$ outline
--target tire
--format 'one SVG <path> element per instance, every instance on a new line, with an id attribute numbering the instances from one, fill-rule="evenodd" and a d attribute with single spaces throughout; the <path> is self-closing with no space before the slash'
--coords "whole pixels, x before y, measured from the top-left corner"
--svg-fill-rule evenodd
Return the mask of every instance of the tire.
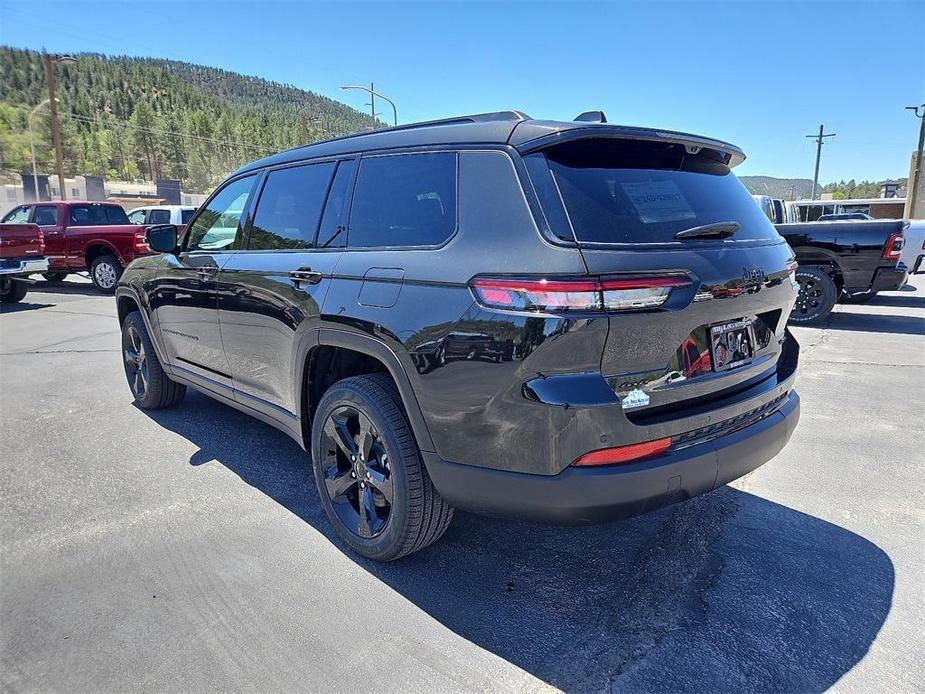
<path id="1" fill-rule="evenodd" d="M 67 277 L 69 273 L 67 272 L 49 272 L 42 275 L 45 280 L 50 283 L 55 283 L 63 281 Z"/>
<path id="2" fill-rule="evenodd" d="M 379 561 L 394 560 L 427 547 L 441 537 L 451 522 L 454 509 L 440 497 L 428 476 L 398 393 L 389 377 L 381 373 L 343 379 L 331 386 L 320 400 L 313 422 L 311 440 L 312 463 L 317 490 L 326 514 L 340 538 L 357 554 Z"/>
<path id="3" fill-rule="evenodd" d="M 835 304 L 838 294 L 836 286 L 833 280 L 823 268 L 818 266 L 800 266 L 796 272 L 795 279 L 800 286 L 797 300 L 789 318 L 790 324 L 803 325 L 813 325 L 824 321 L 830 314 Z"/>
<path id="4" fill-rule="evenodd" d="M 113 294 L 119 279 L 123 273 L 123 268 L 118 259 L 112 255 L 107 254 L 99 256 L 92 261 L 90 267 L 90 277 L 97 289 L 104 293 Z"/>
<path id="5" fill-rule="evenodd" d="M 148 410 L 160 409 L 173 406 L 182 401 L 187 387 L 171 380 L 165 373 L 159 361 L 141 315 L 138 311 L 128 313 L 123 323 L 122 332 L 122 347 L 123 363 L 128 383 L 136 404 L 143 409 Z"/>
<path id="6" fill-rule="evenodd" d="M 18 303 L 24 299 L 28 290 L 28 283 L 12 279 L 2 279 L 0 282 L 0 303 L 7 304 Z"/>
<path id="7" fill-rule="evenodd" d="M 869 291 L 852 295 L 845 294 L 839 299 L 839 303 L 850 304 L 865 304 L 871 301 L 879 293 L 876 291 Z"/>

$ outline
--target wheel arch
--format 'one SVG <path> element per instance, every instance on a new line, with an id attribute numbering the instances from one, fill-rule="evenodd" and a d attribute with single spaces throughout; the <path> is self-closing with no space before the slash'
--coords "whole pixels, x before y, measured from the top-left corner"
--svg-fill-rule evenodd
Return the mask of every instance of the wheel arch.
<path id="1" fill-rule="evenodd" d="M 107 241 L 99 239 L 95 239 L 87 243 L 84 254 L 85 263 L 88 270 L 93 261 L 97 258 L 103 255 L 113 255 L 124 268 L 126 263 L 121 255 L 114 245 Z"/>
<path id="2" fill-rule="evenodd" d="M 158 358 L 162 366 L 167 373 L 171 373 L 169 365 L 164 357 L 164 352 L 159 333 L 154 328 L 149 313 L 134 288 L 126 285 L 117 286 L 115 294 L 117 309 L 118 322 L 121 329 L 127 316 L 134 311 L 139 311 Z"/>
<path id="3" fill-rule="evenodd" d="M 839 293 L 844 289 L 844 276 L 841 262 L 837 254 L 822 248 L 802 246 L 794 246 L 793 249 L 797 261 L 800 265 L 824 267 L 834 282 Z"/>
<path id="4" fill-rule="evenodd" d="M 346 377 L 368 373 L 384 373 L 390 376 L 398 391 L 420 450 L 430 452 L 435 450 L 434 445 L 407 373 L 399 358 L 388 346 L 373 338 L 341 330 L 325 328 L 319 331 L 319 341 L 309 349 L 301 363 L 301 373 L 297 375 L 301 391 L 300 410 L 306 450 L 310 450 L 310 434 L 311 422 L 318 403 L 329 385 Z"/>

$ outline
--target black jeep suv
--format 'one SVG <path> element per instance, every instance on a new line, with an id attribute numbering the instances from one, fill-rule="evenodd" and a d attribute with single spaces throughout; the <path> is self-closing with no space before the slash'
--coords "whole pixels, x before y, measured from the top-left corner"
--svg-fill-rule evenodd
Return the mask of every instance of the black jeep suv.
<path id="1" fill-rule="evenodd" d="M 358 553 L 380 560 L 395 559 L 435 542 L 449 525 L 454 508 L 568 524 L 597 522 L 637 513 L 712 490 L 756 468 L 782 450 L 799 420 L 799 398 L 792 389 L 799 347 L 785 326 L 796 296 L 793 253 L 730 170 L 745 158 L 739 149 L 723 142 L 674 132 L 614 126 L 601 122 L 549 122 L 507 111 L 404 126 L 300 147 L 245 166 L 229 177 L 200 209 L 177 244 L 174 226 L 149 229 L 148 242 L 160 254 L 138 259 L 126 269 L 117 290 L 125 369 L 135 400 L 143 409 L 175 405 L 189 385 L 287 432 L 309 452 L 322 505 L 340 537 Z"/>

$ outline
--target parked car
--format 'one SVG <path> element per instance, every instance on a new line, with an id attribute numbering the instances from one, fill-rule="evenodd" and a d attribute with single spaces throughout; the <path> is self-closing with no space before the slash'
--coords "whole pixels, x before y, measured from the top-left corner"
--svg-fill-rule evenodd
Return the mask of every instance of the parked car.
<path id="1" fill-rule="evenodd" d="M 900 259 L 904 243 L 904 231 L 909 223 L 899 220 L 814 222 L 776 225 L 777 230 L 793 248 L 800 267 L 795 274 L 801 290 L 789 321 L 796 324 L 818 324 L 827 318 L 840 297 L 848 301 L 861 302 L 869 300 L 880 291 L 898 290 L 906 284 L 909 269 Z"/>
<path id="2" fill-rule="evenodd" d="M 130 223 L 147 225 L 166 224 L 176 225 L 181 235 L 196 209 L 194 206 L 172 205 L 159 205 L 133 208 L 127 215 Z"/>
<path id="3" fill-rule="evenodd" d="M 860 212 L 851 212 L 849 213 L 844 213 L 824 214 L 818 217 L 815 221 L 817 222 L 848 221 L 871 220 L 874 218 L 868 214 Z"/>
<path id="4" fill-rule="evenodd" d="M 797 424 L 800 401 L 793 387 L 799 349 L 785 322 L 797 295 L 792 252 L 731 171 L 745 156 L 733 145 L 693 135 L 596 123 L 535 121 L 516 111 L 410 125 L 301 147 L 246 165 L 226 179 L 194 216 L 179 246 L 172 225 L 148 229 L 149 245 L 164 255 L 138 259 L 127 268 L 116 291 L 126 376 L 137 406 L 152 409 L 176 405 L 190 386 L 277 427 L 309 450 L 322 506 L 341 539 L 358 553 L 379 560 L 395 559 L 433 543 L 449 525 L 454 508 L 559 523 L 592 523 L 635 514 L 710 491 L 756 468 L 780 452 Z"/>
<path id="5" fill-rule="evenodd" d="M 908 226 L 905 230 L 905 241 L 900 258 L 900 261 L 910 268 L 910 274 L 925 274 L 925 220 L 910 220 Z"/>
<path id="6" fill-rule="evenodd" d="M 25 298 L 30 280 L 29 275 L 47 271 L 48 263 L 45 257 L 45 244 L 41 228 L 34 224 L 22 223 L 0 224 L 0 304 L 20 302 Z"/>
<path id="7" fill-rule="evenodd" d="M 55 201 L 26 204 L 16 207 L 4 216 L 2 222 L 13 223 L 31 222 L 40 226 L 44 234 L 49 268 L 44 277 L 50 281 L 60 281 L 73 272 L 89 270 L 90 277 L 97 289 L 106 293 L 113 293 L 125 266 L 138 256 L 149 254 L 144 226 L 130 223 L 123 208 L 117 204 L 85 201 Z"/>

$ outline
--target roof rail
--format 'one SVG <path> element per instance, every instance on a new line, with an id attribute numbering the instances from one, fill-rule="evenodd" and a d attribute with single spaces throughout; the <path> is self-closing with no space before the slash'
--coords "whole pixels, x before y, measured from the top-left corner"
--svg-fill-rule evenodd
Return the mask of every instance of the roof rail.
<path id="1" fill-rule="evenodd" d="M 465 115 L 427 121 L 419 122 L 396 126 L 375 132 L 393 131 L 420 128 L 433 126 L 483 122 L 502 121 L 516 121 L 531 120 L 530 116 L 522 112 L 510 110 L 511 111 L 504 111 Z"/>

